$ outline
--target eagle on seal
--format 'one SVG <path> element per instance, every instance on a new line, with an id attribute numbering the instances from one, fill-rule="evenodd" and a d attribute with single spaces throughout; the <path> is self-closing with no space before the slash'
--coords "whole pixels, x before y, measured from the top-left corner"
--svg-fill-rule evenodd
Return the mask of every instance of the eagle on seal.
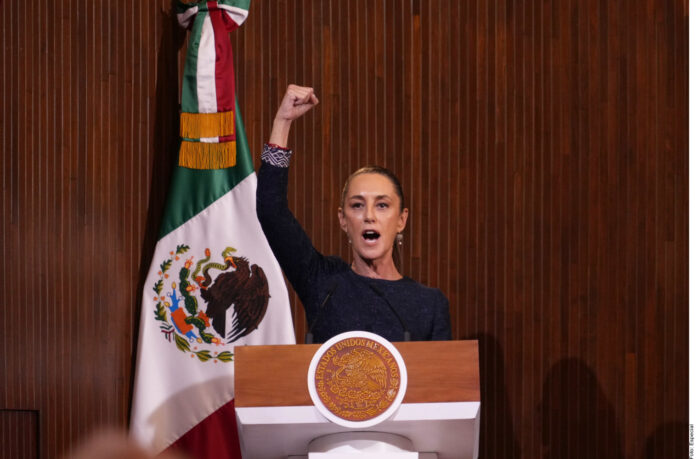
<path id="1" fill-rule="evenodd" d="M 373 353 L 364 349 L 357 348 L 350 351 L 350 352 L 339 357 L 335 357 L 331 360 L 338 368 L 331 380 L 338 382 L 342 387 L 346 387 L 352 389 L 366 389 L 372 391 L 384 389 L 387 384 L 387 370 L 383 362 Z"/>
<path id="2" fill-rule="evenodd" d="M 217 276 L 212 284 L 205 289 L 201 289 L 201 296 L 207 303 L 206 315 L 211 319 L 212 326 L 227 343 L 231 343 L 249 334 L 257 328 L 265 315 L 270 297 L 267 279 L 263 270 L 257 264 L 250 265 L 248 259 L 241 257 L 232 257 L 236 270 L 223 272 Z M 234 308 L 234 317 L 230 330 L 226 330 L 226 320 L 227 312 L 230 307 Z"/>

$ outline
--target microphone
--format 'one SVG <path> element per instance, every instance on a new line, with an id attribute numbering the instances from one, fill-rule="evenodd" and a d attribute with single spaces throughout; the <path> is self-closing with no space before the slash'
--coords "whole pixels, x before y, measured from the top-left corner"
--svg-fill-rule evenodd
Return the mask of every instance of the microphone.
<path id="1" fill-rule="evenodd" d="M 305 344 L 313 344 L 313 336 L 312 332 L 322 312 L 325 305 L 328 301 L 338 286 L 338 282 L 334 282 L 330 288 L 327 294 L 319 307 L 316 315 L 305 336 Z"/>
<path id="2" fill-rule="evenodd" d="M 384 300 L 390 309 L 397 318 L 401 325 L 404 332 L 404 341 L 410 341 L 411 337 L 410 338 L 410 333 L 407 329 L 405 323 L 400 315 L 396 310 L 382 291 L 373 284 L 367 281 L 368 286 L 379 296 Z"/>

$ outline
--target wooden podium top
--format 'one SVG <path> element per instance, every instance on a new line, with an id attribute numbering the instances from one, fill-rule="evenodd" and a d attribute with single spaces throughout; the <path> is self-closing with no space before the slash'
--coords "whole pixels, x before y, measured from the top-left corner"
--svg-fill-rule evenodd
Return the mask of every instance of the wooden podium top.
<path id="1" fill-rule="evenodd" d="M 304 345 L 258 346 L 241 346 L 235 348 L 235 406 L 240 407 L 304 406 L 313 405 L 307 386 L 307 374 L 312 357 L 320 344 Z M 480 401 L 478 341 L 433 341 L 429 342 L 399 342 L 393 343 L 401 354 L 406 365 L 408 376 L 407 390 L 402 403 L 423 403 Z"/>

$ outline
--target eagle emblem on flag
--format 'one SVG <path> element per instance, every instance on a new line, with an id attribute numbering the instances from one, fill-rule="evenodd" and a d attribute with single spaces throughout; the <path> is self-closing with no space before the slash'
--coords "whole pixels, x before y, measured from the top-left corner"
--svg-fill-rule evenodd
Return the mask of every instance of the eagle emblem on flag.
<path id="1" fill-rule="evenodd" d="M 257 329 L 265 315 L 270 297 L 268 282 L 263 269 L 255 264 L 251 264 L 246 257 L 234 256 L 236 249 L 229 246 L 220 252 L 219 261 L 214 260 L 210 249 L 206 247 L 201 258 L 195 259 L 194 255 L 186 256 L 190 251 L 189 245 L 181 244 L 169 253 L 169 257 L 160 263 L 158 274 L 159 278 L 152 287 L 156 295 L 153 299 L 155 318 L 164 337 L 175 344 L 180 351 L 189 353 L 203 362 L 210 360 L 228 362 L 233 360 L 233 353 L 228 350 L 216 351 L 220 346 L 229 345 Z"/>

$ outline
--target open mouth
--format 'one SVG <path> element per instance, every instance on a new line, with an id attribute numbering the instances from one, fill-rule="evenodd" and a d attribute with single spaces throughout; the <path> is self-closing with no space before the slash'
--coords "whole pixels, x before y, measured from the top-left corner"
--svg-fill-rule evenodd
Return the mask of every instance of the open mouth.
<path id="1" fill-rule="evenodd" d="M 367 241 L 375 241 L 379 239 L 380 235 L 381 234 L 376 231 L 372 230 L 367 230 L 362 233 L 362 235 L 363 239 Z"/>

